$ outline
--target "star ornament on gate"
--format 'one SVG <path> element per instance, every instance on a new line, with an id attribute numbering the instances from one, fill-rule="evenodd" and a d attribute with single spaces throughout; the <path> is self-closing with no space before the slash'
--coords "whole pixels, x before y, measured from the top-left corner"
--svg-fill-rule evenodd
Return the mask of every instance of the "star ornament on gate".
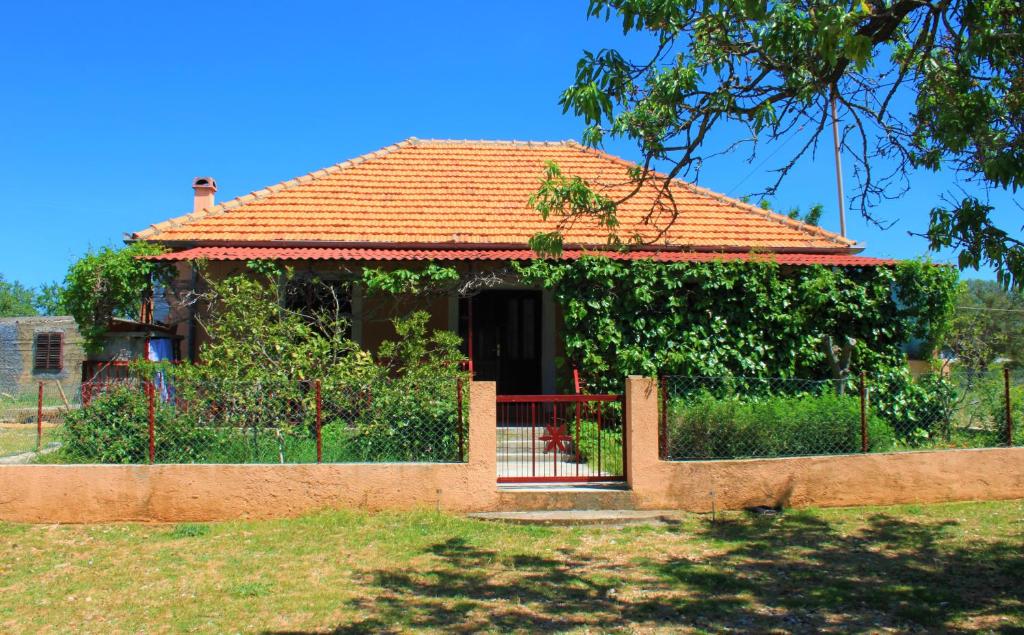
<path id="1" fill-rule="evenodd" d="M 545 442 L 544 451 L 546 453 L 556 450 L 563 453 L 568 453 L 572 438 L 567 432 L 564 424 L 550 424 L 545 427 L 545 434 L 539 437 L 541 441 Z"/>

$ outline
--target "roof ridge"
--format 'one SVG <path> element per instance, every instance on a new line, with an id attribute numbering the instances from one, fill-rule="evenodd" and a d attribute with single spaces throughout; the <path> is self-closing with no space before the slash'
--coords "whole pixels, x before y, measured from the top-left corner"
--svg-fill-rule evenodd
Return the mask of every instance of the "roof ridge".
<path id="1" fill-rule="evenodd" d="M 207 218 L 287 189 L 366 162 L 386 155 L 401 148 L 414 145 L 421 141 L 414 137 L 409 138 L 379 149 L 305 174 L 243 195 L 201 210 L 178 216 L 152 225 L 131 235 L 133 239 L 149 240 L 155 238 L 160 232 L 198 219 Z"/>
<path id="2" fill-rule="evenodd" d="M 407 141 L 412 141 L 412 145 L 471 145 L 473 144 L 488 145 L 536 146 L 543 147 L 569 145 L 573 145 L 577 143 L 572 140 L 559 140 L 555 141 L 547 140 L 542 141 L 530 140 L 475 139 L 440 139 L 436 138 L 426 139 L 420 139 L 412 137 Z"/>
<path id="3" fill-rule="evenodd" d="M 748 212 L 753 213 L 812 235 L 817 235 L 828 239 L 839 244 L 852 247 L 858 244 L 855 241 L 815 225 L 812 225 L 773 211 L 764 209 L 685 180 L 673 177 L 672 181 L 695 192 Z M 608 160 L 628 166 L 638 165 L 636 163 L 609 153 L 603 150 L 571 141 L 569 144 L 577 146 L 582 152 L 590 152 Z M 669 176 L 656 170 L 650 170 L 654 174 L 662 178 Z"/>

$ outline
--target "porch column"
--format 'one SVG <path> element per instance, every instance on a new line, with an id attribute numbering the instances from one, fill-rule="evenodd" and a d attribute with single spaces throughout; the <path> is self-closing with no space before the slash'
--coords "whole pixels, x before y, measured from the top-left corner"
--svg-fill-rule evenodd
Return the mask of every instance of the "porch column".
<path id="1" fill-rule="evenodd" d="M 546 394 L 554 394 L 556 387 L 555 367 L 556 331 L 556 320 L 555 303 L 552 293 L 546 289 L 542 291 L 541 316 L 541 382 L 542 392 Z"/>
<path id="2" fill-rule="evenodd" d="M 351 337 L 353 342 L 363 348 L 363 329 L 364 299 L 362 286 L 359 284 L 351 284 Z"/>

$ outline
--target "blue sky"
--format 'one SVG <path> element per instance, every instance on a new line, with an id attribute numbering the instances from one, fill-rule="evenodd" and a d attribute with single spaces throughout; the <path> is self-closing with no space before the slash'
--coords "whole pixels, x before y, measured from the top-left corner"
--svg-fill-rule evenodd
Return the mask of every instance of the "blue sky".
<path id="1" fill-rule="evenodd" d="M 269 3 L 17 3 L 6 5 L 0 25 L 0 62 L 6 89 L 0 105 L 0 184 L 7 230 L 0 237 L 1 271 L 7 278 L 33 285 L 62 278 L 68 264 L 91 245 L 119 244 L 124 233 L 191 210 L 191 177 L 210 174 L 219 181 L 221 201 L 407 138 L 578 139 L 583 126 L 557 106 L 558 93 L 571 82 L 581 50 L 623 45 L 619 27 L 585 19 L 586 0 L 506 3 L 468 2 L 349 3 L 335 2 Z M 912 257 L 926 253 L 925 241 L 907 236 L 907 230 L 924 230 L 928 211 L 952 179 L 948 174 L 923 175 L 908 195 L 877 210 L 879 216 L 898 223 L 886 232 L 870 226 L 856 214 L 848 214 L 848 235 L 867 244 L 866 255 Z M 824 228 L 838 229 L 831 152 L 822 152 L 815 161 L 805 161 L 774 200 L 777 209 L 825 203 Z M 770 163 L 756 170 L 738 155 L 706 166 L 699 184 L 737 196 L 760 189 Z M 605 149 L 630 159 L 638 158 L 629 145 L 611 142 Z"/>

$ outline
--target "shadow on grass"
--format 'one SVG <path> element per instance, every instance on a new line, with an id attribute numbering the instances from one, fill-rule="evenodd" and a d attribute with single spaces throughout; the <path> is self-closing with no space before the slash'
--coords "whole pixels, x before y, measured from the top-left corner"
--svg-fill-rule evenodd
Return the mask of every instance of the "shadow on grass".
<path id="1" fill-rule="evenodd" d="M 712 554 L 693 559 L 653 557 L 628 564 L 566 548 L 550 556 L 504 554 L 477 547 L 454 537 L 426 548 L 435 562 L 418 570 L 380 570 L 367 573 L 361 598 L 345 607 L 359 618 L 337 626 L 333 632 L 395 632 L 413 629 L 562 631 L 576 628 L 606 630 L 641 625 L 662 629 L 688 625 L 703 629 L 811 631 L 832 630 L 1014 628 L 1002 616 L 1021 626 L 1024 565 L 1020 543 L 980 541 L 947 544 L 943 541 L 955 522 L 911 522 L 879 514 L 849 536 L 820 518 L 798 512 L 771 519 L 740 519 L 701 526 L 696 537 L 713 547 Z M 638 536 L 670 545 L 687 540 L 688 536 L 653 533 Z"/>

